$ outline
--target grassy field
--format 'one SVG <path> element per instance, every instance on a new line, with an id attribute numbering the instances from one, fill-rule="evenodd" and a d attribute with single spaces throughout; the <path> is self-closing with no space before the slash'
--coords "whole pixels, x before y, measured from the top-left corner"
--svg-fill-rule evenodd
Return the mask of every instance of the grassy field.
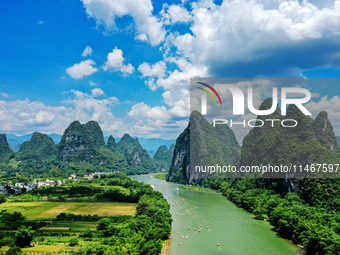
<path id="1" fill-rule="evenodd" d="M 74 248 L 72 247 L 68 247 L 64 244 L 56 244 L 54 245 L 39 245 L 34 247 L 24 248 L 21 250 L 26 253 L 30 252 L 34 253 L 33 254 L 37 252 L 44 253 L 48 252 L 52 253 L 56 253 L 61 249 L 73 249 L 75 250 L 80 248 L 78 247 Z M 6 251 L 11 248 L 6 246 L 1 248 L 0 251 Z"/>
<path id="2" fill-rule="evenodd" d="M 203 188 L 196 186 L 189 186 L 183 185 L 182 188 L 186 190 L 194 191 L 205 192 L 214 193 L 218 193 L 219 191 L 207 188 Z"/>
<path id="3" fill-rule="evenodd" d="M 58 214 L 63 213 L 69 213 L 82 215 L 86 215 L 90 214 L 92 215 L 96 214 L 100 216 L 110 216 L 129 215 L 133 215 L 135 211 L 136 204 L 130 203 L 106 202 L 49 202 L 46 201 L 42 202 L 23 202 L 5 203 L 0 205 L 0 210 L 6 209 L 8 212 L 12 213 L 16 211 L 20 212 L 29 219 L 50 218 L 55 218 Z"/>
<path id="4" fill-rule="evenodd" d="M 151 176 L 158 179 L 166 180 L 167 173 L 162 173 L 160 174 L 155 174 Z"/>

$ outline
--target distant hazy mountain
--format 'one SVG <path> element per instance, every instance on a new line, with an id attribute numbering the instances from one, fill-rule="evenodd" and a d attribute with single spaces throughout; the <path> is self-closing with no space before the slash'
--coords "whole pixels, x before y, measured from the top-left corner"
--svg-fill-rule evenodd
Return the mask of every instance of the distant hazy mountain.
<path id="1" fill-rule="evenodd" d="M 153 156 L 160 146 L 165 145 L 169 148 L 171 145 L 176 143 L 176 141 L 175 139 L 165 140 L 167 139 L 157 138 L 138 138 L 138 140 L 142 147 L 146 150 L 147 150 L 150 155 Z M 115 141 L 117 144 L 121 139 L 122 138 L 116 137 L 115 138 L 114 137 Z M 109 138 L 109 136 L 105 136 L 105 141 L 107 142 Z M 138 137 L 134 137 L 132 138 L 136 138 Z"/>
<path id="2" fill-rule="evenodd" d="M 10 147 L 14 152 L 18 152 L 20 148 L 20 145 L 25 142 L 30 140 L 33 134 L 32 132 L 31 134 L 27 134 L 22 136 L 18 136 L 13 134 L 6 134 L 8 142 Z"/>
<path id="3" fill-rule="evenodd" d="M 156 152 L 161 145 L 166 145 L 169 149 L 171 146 L 171 145 L 176 143 L 176 139 L 164 140 L 166 139 L 156 138 L 138 138 L 139 142 L 142 146 L 142 147 L 148 151 L 150 151 L 152 150 Z"/>
<path id="4" fill-rule="evenodd" d="M 27 134 L 22 136 L 18 136 L 13 134 L 6 134 L 8 142 L 10 147 L 14 152 L 18 152 L 20 148 L 20 145 L 25 142 L 30 140 L 33 134 L 32 132 L 31 134 Z M 56 134 L 49 134 L 48 136 L 52 138 L 53 142 L 56 144 L 60 142 L 62 135 Z"/>
<path id="5" fill-rule="evenodd" d="M 60 143 L 62 136 L 63 135 L 56 134 L 55 133 L 47 135 L 52 138 L 53 142 L 56 144 Z"/>

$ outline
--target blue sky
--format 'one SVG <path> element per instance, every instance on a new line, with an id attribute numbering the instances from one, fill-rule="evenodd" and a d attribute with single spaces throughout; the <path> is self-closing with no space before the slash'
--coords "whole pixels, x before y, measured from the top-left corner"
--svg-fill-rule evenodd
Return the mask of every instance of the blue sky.
<path id="1" fill-rule="evenodd" d="M 189 78 L 197 77 L 340 77 L 340 1 L 270 1 L 266 0 L 248 1 L 244 0 L 214 1 L 169 1 L 131 0 L 64 0 L 46 1 L 42 0 L 28 1 L 13 0 L 0 2 L 0 30 L 2 37 L 0 41 L 0 132 L 22 134 L 36 131 L 62 134 L 69 123 L 76 119 L 83 123 L 92 119 L 98 121 L 106 135 L 120 136 L 125 133 L 142 137 L 176 138 L 188 123 L 189 107 Z M 335 105 L 330 111 L 337 112 L 337 85 L 323 90 L 318 84 L 311 84 L 312 91 L 321 95 L 315 99 L 315 105 L 321 109 Z"/>

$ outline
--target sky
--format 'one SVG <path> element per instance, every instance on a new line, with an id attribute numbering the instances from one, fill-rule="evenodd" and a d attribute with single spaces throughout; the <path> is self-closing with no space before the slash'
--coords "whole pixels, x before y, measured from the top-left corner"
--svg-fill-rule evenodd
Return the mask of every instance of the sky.
<path id="1" fill-rule="evenodd" d="M 0 2 L 0 132 L 22 135 L 36 131 L 49 134 L 54 133 L 62 134 L 72 121 L 79 120 L 82 124 L 94 119 L 99 123 L 105 135 L 122 136 L 125 132 L 137 137 L 172 139 L 177 137 L 187 125 L 190 112 L 189 93 L 190 78 L 210 77 L 293 77 L 321 78 L 340 77 L 340 1 L 227 0 L 219 1 L 204 0 L 198 1 L 100 0 L 58 0 L 52 1 L 38 0 L 32 1 L 13 0 Z M 315 112 L 324 109 L 337 114 L 340 103 L 338 85 L 324 87 L 317 83 L 309 85 L 315 96 L 311 105 Z"/>

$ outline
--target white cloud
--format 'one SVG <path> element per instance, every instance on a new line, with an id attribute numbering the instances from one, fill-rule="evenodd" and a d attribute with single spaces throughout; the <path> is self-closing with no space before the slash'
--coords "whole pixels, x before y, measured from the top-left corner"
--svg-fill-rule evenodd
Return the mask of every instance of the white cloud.
<path id="1" fill-rule="evenodd" d="M 106 31 L 110 31 L 115 28 L 116 24 L 116 18 L 122 17 L 127 15 L 132 17 L 134 21 L 134 24 L 138 34 L 136 38 L 144 41 L 146 38 L 153 45 L 157 45 L 162 42 L 165 38 L 166 33 L 163 28 L 163 24 L 152 14 L 153 8 L 151 0 L 126 0 L 122 1 L 118 0 L 82 0 L 87 13 L 90 17 L 95 19 L 98 25 L 104 25 Z"/>
<path id="2" fill-rule="evenodd" d="M 162 135 L 170 135 L 170 137 L 177 137 L 178 133 L 182 132 L 189 122 L 183 121 L 174 120 L 170 110 L 163 106 L 159 106 L 151 107 L 143 102 L 134 105 L 128 114 L 128 117 L 133 121 L 132 123 L 134 133 L 141 135 L 150 135 L 154 137 L 158 137 Z"/>
<path id="3" fill-rule="evenodd" d="M 66 69 L 66 71 L 72 78 L 77 79 L 81 79 L 85 76 L 91 75 L 92 74 L 98 71 L 98 70 L 95 66 L 94 68 L 95 63 L 94 61 L 89 59 L 89 60 L 82 61 L 78 64 L 74 64 L 73 66 Z"/>
<path id="4" fill-rule="evenodd" d="M 164 77 L 165 75 L 166 70 L 166 66 L 165 62 L 161 61 L 160 61 L 156 63 L 152 65 L 151 65 L 148 63 L 144 62 L 138 67 L 138 71 L 142 73 L 142 77 L 148 77 L 148 78 L 145 82 L 146 85 L 153 91 L 157 89 L 157 86 L 155 78 L 157 78 L 159 79 Z"/>
<path id="5" fill-rule="evenodd" d="M 305 69 L 318 68 L 325 66 L 340 67 L 340 40 L 340 1 L 336 0 L 333 4 L 313 4 L 307 1 L 230 0 L 218 5 L 211 0 L 202 0 L 191 4 L 191 10 L 186 9 L 184 5 L 164 5 L 161 13 L 164 24 L 184 23 L 188 22 L 190 31 L 183 34 L 178 31 L 171 31 L 174 27 L 169 28 L 169 32 L 164 43 L 161 48 L 164 54 L 163 62 L 168 66 L 177 65 L 177 69 L 166 72 L 163 77 L 153 74 L 153 65 L 144 62 L 138 69 L 146 79 L 145 84 L 152 90 L 164 88 L 164 101 L 174 112 L 181 116 L 189 115 L 189 110 L 187 106 L 188 98 L 179 97 L 181 90 L 188 90 L 190 78 L 197 77 L 256 76 L 279 75 L 284 77 L 295 76 Z M 329 51 L 319 50 L 324 47 L 329 44 Z"/>
<path id="6" fill-rule="evenodd" d="M 8 97 L 8 94 L 4 92 L 1 92 L 1 95 L 6 98 Z"/>
<path id="7" fill-rule="evenodd" d="M 92 54 L 93 50 L 90 46 L 86 46 L 86 47 L 83 51 L 81 55 L 81 56 L 85 57 L 93 55 Z"/>
<path id="8" fill-rule="evenodd" d="M 89 84 L 92 86 L 97 86 L 97 84 L 93 82 L 89 81 Z"/>
<path id="9" fill-rule="evenodd" d="M 94 97 L 97 97 L 103 95 L 104 95 L 104 91 L 102 89 L 98 88 L 95 88 L 91 90 L 91 94 L 92 93 L 91 95 Z"/>
<path id="10" fill-rule="evenodd" d="M 71 92 L 75 97 L 68 99 L 62 102 L 73 106 L 74 110 L 74 119 L 80 120 L 78 121 L 82 122 L 86 122 L 91 119 L 100 123 L 105 128 L 111 125 L 115 120 L 111 111 L 110 106 L 117 104 L 119 101 L 116 97 L 106 98 L 100 100 L 95 98 L 105 93 L 100 89 L 91 89 L 91 94 L 85 93 L 81 91 L 75 90 L 71 90 Z"/>
<path id="11" fill-rule="evenodd" d="M 191 16 L 187 10 L 183 7 L 179 5 L 169 5 L 165 4 L 164 3 L 163 8 L 160 14 L 163 16 L 164 22 L 164 23 L 168 25 L 168 24 L 183 23 L 187 23 L 191 20 Z"/>
<path id="12" fill-rule="evenodd" d="M 121 49 L 117 49 L 117 47 L 114 48 L 112 52 L 108 54 L 107 59 L 107 61 L 103 67 L 103 70 L 108 71 L 108 70 L 113 71 L 119 71 L 123 73 L 126 75 L 133 73 L 134 69 L 134 68 L 130 63 L 126 65 L 123 64 L 124 60 L 123 53 Z"/>
<path id="13" fill-rule="evenodd" d="M 167 62 L 176 64 L 178 67 L 178 69 L 176 69 L 172 72 L 166 77 L 157 81 L 157 85 L 164 88 L 165 90 L 180 87 L 184 87 L 188 88 L 189 86 L 189 82 L 190 78 L 199 77 L 206 77 L 208 74 L 208 67 L 204 65 L 196 64 L 191 63 L 191 62 L 184 58 L 166 58 Z"/>
<path id="14" fill-rule="evenodd" d="M 46 23 L 46 21 L 37 21 L 36 23 L 39 25 L 45 25 Z"/>
<path id="15" fill-rule="evenodd" d="M 207 67 L 205 66 L 194 65 L 183 58 L 178 58 L 170 57 L 164 59 L 169 63 L 175 64 L 178 68 L 171 72 L 166 77 L 165 73 L 166 69 L 166 62 L 160 61 L 150 66 L 150 64 L 146 63 L 141 64 L 138 69 L 144 77 L 150 77 L 145 82 L 148 87 L 152 90 L 155 90 L 161 86 L 165 91 L 162 95 L 165 103 L 170 107 L 169 112 L 172 116 L 185 118 L 190 115 L 189 84 L 190 78 L 197 77 L 206 77 L 208 73 Z"/>
<path id="16" fill-rule="evenodd" d="M 301 42 L 331 37 L 336 37 L 340 35 L 340 1 L 335 1 L 333 8 L 327 8 L 319 9 L 314 5 L 305 1 L 281 1 L 278 5 L 277 9 L 266 9 L 264 5 L 256 1 L 238 0 L 224 1 L 220 6 L 214 4 L 210 1 L 195 3 L 191 4 L 193 9 L 191 13 L 193 22 L 190 28 L 191 32 L 177 36 L 172 38 L 172 42 L 180 54 L 187 58 L 194 63 L 223 66 L 238 62 L 255 62 L 259 59 L 272 56 L 274 50 L 301 45 Z M 294 62 L 289 64 L 294 67 Z"/>
<path id="17" fill-rule="evenodd" d="M 186 127 L 188 121 L 177 120 L 173 120 L 170 112 L 163 106 L 159 106 L 151 107 L 142 102 L 134 105 L 125 118 L 118 118 L 113 115 L 113 109 L 119 105 L 119 100 L 115 97 L 107 97 L 104 92 L 98 88 L 94 88 L 89 93 L 77 90 L 68 91 L 65 95 L 69 95 L 67 99 L 62 102 L 63 106 L 50 106 L 38 101 L 23 100 L 9 101 L 4 101 L 0 100 L 0 131 L 5 132 L 23 134 L 35 131 L 46 133 L 55 133 L 62 134 L 69 124 L 75 120 L 85 123 L 91 120 L 97 121 L 106 135 L 111 134 L 115 136 L 121 136 L 125 133 L 146 137 L 161 137 L 165 134 L 167 138 L 176 138 L 181 131 Z M 98 99 L 99 95 L 102 98 Z"/>
<path id="18" fill-rule="evenodd" d="M 165 120 L 169 119 L 169 115 L 166 110 L 165 106 L 160 107 L 160 106 L 151 107 L 146 104 L 143 102 L 134 105 L 131 110 L 128 114 L 128 116 L 136 120 L 142 120 L 146 118 L 154 120 Z"/>
<path id="19" fill-rule="evenodd" d="M 161 78 L 165 76 L 166 66 L 165 62 L 161 61 L 160 61 L 156 63 L 152 65 L 151 65 L 148 63 L 144 62 L 138 67 L 138 71 L 141 72 L 143 77 L 156 77 Z"/>
<path id="20" fill-rule="evenodd" d="M 120 102 L 116 97 L 107 97 L 101 89 L 96 88 L 91 90 L 91 94 L 77 90 L 71 90 L 69 98 L 62 102 L 65 106 L 50 106 L 38 101 L 23 100 L 9 101 L 0 101 L 0 130 L 4 132 L 14 132 L 19 133 L 37 131 L 45 133 L 55 133 L 62 134 L 68 125 L 75 120 L 85 123 L 90 120 L 94 120 L 98 122 L 106 133 L 120 130 L 124 126 L 123 119 L 115 118 L 112 113 L 112 108 Z M 103 99 L 97 99 L 98 96 L 103 96 Z"/>
<path id="21" fill-rule="evenodd" d="M 190 113 L 190 96 L 189 89 L 179 88 L 174 89 L 165 91 L 162 95 L 164 99 L 164 102 L 170 107 L 169 112 L 172 116 L 177 117 L 188 117 Z"/>
<path id="22" fill-rule="evenodd" d="M 31 132 L 34 127 L 37 131 L 39 127 L 48 127 L 53 126 L 57 128 L 64 123 L 63 119 L 67 118 L 66 115 L 71 111 L 63 106 L 57 107 L 47 106 L 42 103 L 38 101 L 31 102 L 27 98 L 26 100 L 6 101 L 0 101 L 0 130 L 7 132 L 13 132 L 27 130 Z"/>

